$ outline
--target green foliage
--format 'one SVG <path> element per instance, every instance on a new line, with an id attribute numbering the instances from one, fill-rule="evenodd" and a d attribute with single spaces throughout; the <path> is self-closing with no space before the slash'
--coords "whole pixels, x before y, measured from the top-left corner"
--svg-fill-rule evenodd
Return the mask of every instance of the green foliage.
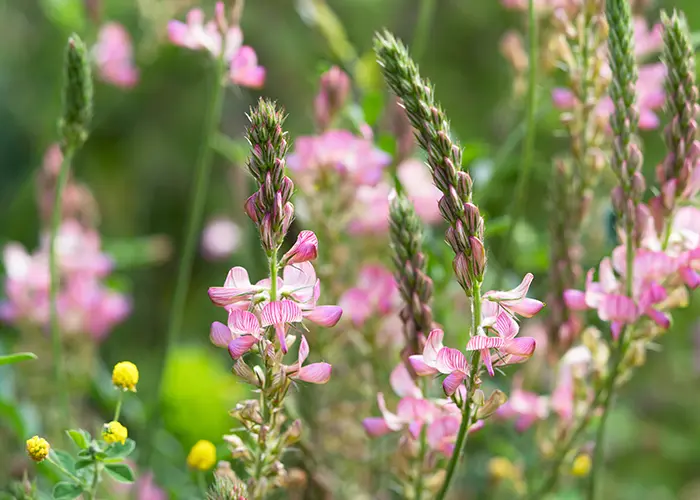
<path id="1" fill-rule="evenodd" d="M 78 497 L 82 494 L 84 490 L 82 486 L 78 484 L 64 481 L 56 484 L 53 490 L 52 495 L 55 500 L 70 500 Z"/>
<path id="2" fill-rule="evenodd" d="M 104 469 L 107 474 L 114 479 L 119 482 L 124 483 L 130 483 L 134 482 L 134 474 L 131 468 L 126 464 L 106 464 Z"/>
<path id="3" fill-rule="evenodd" d="M 28 352 L 18 353 L 7 355 L 0 355 L 0 365 L 4 365 L 17 363 L 22 361 L 31 360 L 37 359 L 37 357 L 34 353 Z"/>

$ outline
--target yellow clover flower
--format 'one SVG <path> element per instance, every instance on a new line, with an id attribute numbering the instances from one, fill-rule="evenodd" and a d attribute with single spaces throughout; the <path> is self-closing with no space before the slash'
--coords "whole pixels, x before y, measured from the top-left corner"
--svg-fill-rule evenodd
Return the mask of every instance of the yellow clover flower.
<path id="1" fill-rule="evenodd" d="M 206 440 L 200 440 L 192 447 L 187 457 L 187 465 L 192 469 L 202 471 L 206 471 L 212 468 L 216 462 L 216 448 L 214 444 Z"/>
<path id="2" fill-rule="evenodd" d="M 572 475 L 579 477 L 583 477 L 588 475 L 590 471 L 592 463 L 591 459 L 589 455 L 584 453 L 585 454 L 579 454 L 574 460 L 572 465 L 571 470 Z"/>
<path id="3" fill-rule="evenodd" d="M 40 437 L 36 435 L 26 441 L 26 450 L 30 458 L 36 462 L 41 462 L 46 459 L 49 453 L 50 449 L 50 445 L 46 439 Z"/>
<path id="4" fill-rule="evenodd" d="M 112 421 L 103 425 L 102 437 L 105 442 L 110 443 L 114 443 L 118 442 L 124 444 L 128 436 L 128 432 L 127 428 L 117 421 Z"/>
<path id="5" fill-rule="evenodd" d="M 115 364 L 112 375 L 112 382 L 117 388 L 134 392 L 136 391 L 136 385 L 139 379 L 139 373 L 136 365 L 128 361 L 125 361 Z"/>

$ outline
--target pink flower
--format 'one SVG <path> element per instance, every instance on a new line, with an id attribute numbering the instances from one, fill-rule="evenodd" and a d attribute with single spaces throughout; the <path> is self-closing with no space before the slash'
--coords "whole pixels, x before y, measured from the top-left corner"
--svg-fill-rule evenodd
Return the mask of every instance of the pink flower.
<path id="1" fill-rule="evenodd" d="M 201 245 L 203 255 L 208 259 L 213 260 L 224 260 L 230 257 L 239 248 L 241 241 L 241 229 L 231 220 L 224 217 L 219 217 L 209 221 L 206 225 L 203 231 Z"/>
<path id="2" fill-rule="evenodd" d="M 246 46 L 242 46 L 238 51 L 231 61 L 230 71 L 229 75 L 232 82 L 237 85 L 253 88 L 261 88 L 264 84 L 266 72 L 264 67 L 258 65 L 257 56 L 253 48 Z"/>
<path id="3" fill-rule="evenodd" d="M 229 66 L 229 78 L 235 84 L 255 88 L 263 86 L 265 75 L 265 69 L 257 64 L 257 56 L 252 48 L 247 46 L 242 46 L 243 36 L 241 29 L 238 25 L 229 26 L 225 16 L 225 8 L 223 2 L 217 2 L 215 19 L 205 23 L 204 13 L 199 9 L 190 10 L 186 18 L 186 23 L 175 20 L 168 22 L 168 35 L 172 44 L 195 50 L 205 50 L 217 59 L 223 50 L 223 58 Z"/>
<path id="4" fill-rule="evenodd" d="M 331 376 L 332 368 L 330 364 L 323 362 L 310 364 L 306 366 L 302 366 L 309 353 L 309 345 L 304 335 L 302 335 L 299 350 L 297 362 L 292 365 L 285 367 L 290 378 L 316 384 L 324 384 L 328 382 Z"/>
<path id="5" fill-rule="evenodd" d="M 528 318 L 534 316 L 544 307 L 544 303 L 538 300 L 525 297 L 534 276 L 529 272 L 523 279 L 519 286 L 509 291 L 489 291 L 483 295 L 483 299 L 500 305 L 504 309 L 511 314 L 517 314 Z"/>
<path id="6" fill-rule="evenodd" d="M 328 327 L 333 326 L 338 322 L 342 314 L 342 307 L 327 305 L 316 305 L 320 294 L 320 282 L 316 277 L 315 271 L 311 262 L 302 262 L 298 264 L 286 266 L 283 270 L 283 279 L 278 279 L 277 288 L 280 298 L 296 302 L 300 308 L 304 317 L 317 324 Z M 209 287 L 209 297 L 215 305 L 223 307 L 229 310 L 234 309 L 248 310 L 252 302 L 263 305 L 269 302 L 270 296 L 270 280 L 266 278 L 253 285 L 250 281 L 247 271 L 241 267 L 234 267 L 229 272 L 223 287 Z"/>
<path id="7" fill-rule="evenodd" d="M 408 358 L 416 374 L 423 376 L 439 373 L 448 375 L 443 382 L 443 388 L 446 395 L 451 396 L 456 392 L 468 375 L 469 368 L 468 363 L 465 357 L 459 350 L 446 347 L 443 346 L 444 331 L 435 328 L 429 335 L 422 355 L 413 355 Z"/>
<path id="8" fill-rule="evenodd" d="M 288 350 L 286 340 L 286 333 L 287 325 L 293 323 L 298 323 L 302 321 L 302 311 L 298 304 L 290 300 L 277 301 L 270 302 L 263 307 L 261 314 L 261 323 L 263 327 L 273 326 L 277 335 L 277 337 L 280 343 L 282 352 L 286 354 Z"/>
<path id="9" fill-rule="evenodd" d="M 133 61 L 133 49 L 130 36 L 123 26 L 114 22 L 105 23 L 100 29 L 96 45 L 93 48 L 93 54 L 100 78 L 104 81 L 123 88 L 131 88 L 138 82 L 139 72 Z"/>
<path id="10" fill-rule="evenodd" d="M 546 397 L 541 396 L 535 393 L 523 390 L 519 388 L 513 388 L 507 402 L 497 409 L 496 415 L 501 418 L 508 419 L 515 419 L 515 427 L 518 432 L 523 432 L 529 428 L 537 421 L 545 419 L 548 414 L 548 406 Z"/>
<path id="11" fill-rule="evenodd" d="M 282 257 L 282 264 L 286 266 L 296 264 L 303 262 L 312 261 L 316 259 L 318 255 L 318 240 L 316 236 L 312 231 L 305 230 L 300 232 L 295 243 L 286 254 Z"/>
<path id="12" fill-rule="evenodd" d="M 218 322 L 212 323 L 210 333 L 210 339 L 212 343 L 220 347 L 228 348 L 231 357 L 235 360 L 239 358 L 249 351 L 256 343 L 263 339 L 263 332 L 258 319 L 253 313 L 234 309 L 229 312 L 228 326 Z"/>
<path id="13" fill-rule="evenodd" d="M 360 271 L 357 286 L 346 291 L 341 297 L 339 302 L 340 306 L 350 317 L 354 325 L 361 328 L 369 318 L 375 316 L 381 317 L 390 315 L 397 307 L 399 298 L 398 291 L 394 277 L 390 271 L 379 265 L 366 265 Z"/>
<path id="14" fill-rule="evenodd" d="M 384 168 L 391 163 L 391 156 L 384 152 L 374 147 L 371 141 L 354 135 L 346 130 L 331 130 L 319 136 L 300 137 L 295 142 L 295 152 L 288 157 L 288 166 L 295 176 L 301 178 L 302 184 L 313 184 L 313 179 L 327 171 L 338 173 L 342 178 L 350 180 L 354 185 L 376 185 L 381 179 Z"/>

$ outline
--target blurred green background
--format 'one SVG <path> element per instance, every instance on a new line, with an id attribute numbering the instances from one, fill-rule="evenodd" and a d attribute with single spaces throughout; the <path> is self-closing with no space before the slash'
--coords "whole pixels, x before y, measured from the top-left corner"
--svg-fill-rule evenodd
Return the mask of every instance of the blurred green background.
<path id="1" fill-rule="evenodd" d="M 142 81 L 128 92 L 100 82 L 96 84 L 95 121 L 90 139 L 76 159 L 75 175 L 90 186 L 100 206 L 105 244 L 151 235 L 166 235 L 174 244 L 174 257 L 164 264 L 126 269 L 118 273 L 118 285 L 130 291 L 135 311 L 100 347 L 105 366 L 129 358 L 143 371 L 139 397 L 148 402 L 155 390 L 152 374 L 163 358 L 165 331 L 190 188 L 211 72 L 208 57 L 169 45 L 164 30 L 171 13 L 181 19 L 191 1 L 104 0 L 101 18 L 124 23 L 134 40 Z M 490 220 L 508 212 L 520 168 L 518 146 L 506 156 L 501 146 L 523 120 L 522 103 L 512 100 L 512 72 L 499 50 L 499 41 L 506 29 L 523 29 L 523 15 L 505 10 L 496 0 L 434 0 L 435 13 L 420 64 L 423 73 L 436 84 L 437 94 L 452 121 L 454 131 L 475 157 L 476 199 Z M 61 68 L 65 39 L 74 30 L 92 43 L 97 27 L 83 12 L 83 0 L 1 0 L 0 13 L 0 243 L 16 240 L 33 249 L 38 241 L 38 221 L 33 180 L 46 148 L 56 140 L 56 120 L 60 110 Z M 623 393 L 611 424 L 611 470 L 615 479 L 611 499 L 700 499 L 700 348 L 692 325 L 699 309 L 697 299 L 682 313 L 662 345 Z M 244 113 L 260 94 L 278 100 L 290 114 L 286 125 L 293 137 L 313 132 L 312 103 L 319 73 L 337 60 L 326 39 L 309 21 L 305 3 L 288 0 L 248 0 L 242 22 L 246 43 L 254 47 L 268 77 L 262 91 L 229 90 L 221 130 L 232 137 L 240 137 L 246 124 Z M 196 259 L 182 337 L 182 347 L 167 370 L 165 423 L 185 449 L 200 437 L 218 440 L 230 425 L 226 411 L 244 392 L 228 373 L 229 357 L 208 344 L 209 322 L 223 319 L 206 295 L 207 287 L 221 284 L 231 263 L 255 263 L 256 244 L 244 246 L 231 262 L 217 263 Z M 523 221 L 515 232 L 514 262 L 499 262 L 499 254 L 490 254 L 495 264 L 513 267 L 516 273 L 544 274 L 548 269 L 546 195 L 552 154 L 565 149 L 565 140 L 556 138 L 558 114 L 551 110 L 538 121 L 537 145 Z M 343 22 L 350 42 L 361 57 L 371 50 L 373 32 L 385 26 L 410 41 L 421 4 L 418 0 L 336 0 L 327 2 Z M 242 222 L 242 200 L 234 198 L 228 182 L 231 162 L 219 156 L 216 160 L 206 214 L 226 214 Z M 661 1 L 649 11 L 649 19 L 658 19 L 658 8 L 683 8 L 694 31 L 700 31 L 700 4 L 697 0 Z M 646 134 L 645 170 L 649 173 L 663 154 L 659 131 Z M 598 230 L 603 235 L 609 222 L 601 213 Z M 501 236 L 494 235 L 489 244 L 498 251 Z M 486 456 L 474 458 L 475 467 L 485 467 Z M 548 95 L 541 93 L 541 106 L 547 106 Z M 203 2 L 210 13 L 214 2 Z M 600 255 L 589 255 L 592 266 Z"/>

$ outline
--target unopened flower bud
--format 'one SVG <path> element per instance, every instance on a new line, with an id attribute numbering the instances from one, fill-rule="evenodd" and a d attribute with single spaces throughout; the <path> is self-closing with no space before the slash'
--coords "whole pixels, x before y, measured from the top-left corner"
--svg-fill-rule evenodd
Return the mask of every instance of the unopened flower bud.
<path id="1" fill-rule="evenodd" d="M 334 66 L 323 74 L 320 79 L 320 87 L 319 92 L 314 102 L 316 120 L 320 128 L 324 129 L 328 128 L 339 111 L 345 106 L 350 90 L 350 80 L 347 74 L 338 67 Z"/>
<path id="2" fill-rule="evenodd" d="M 67 45 L 64 66 L 63 109 L 63 115 L 59 123 L 60 132 L 63 140 L 62 147 L 72 149 L 79 147 L 85 142 L 92 117 L 93 87 L 91 69 L 86 47 L 78 35 L 74 34 L 69 39 Z"/>
<path id="3" fill-rule="evenodd" d="M 302 431 L 302 425 L 301 421 L 297 419 L 290 426 L 286 431 L 284 435 L 284 440 L 285 446 L 290 446 L 297 443 L 300 440 Z"/>
<path id="4" fill-rule="evenodd" d="M 487 418 L 497 411 L 508 399 L 506 395 L 502 391 L 498 390 L 494 390 L 490 396 L 485 402 L 477 411 L 476 415 L 478 419 L 482 419 Z"/>

